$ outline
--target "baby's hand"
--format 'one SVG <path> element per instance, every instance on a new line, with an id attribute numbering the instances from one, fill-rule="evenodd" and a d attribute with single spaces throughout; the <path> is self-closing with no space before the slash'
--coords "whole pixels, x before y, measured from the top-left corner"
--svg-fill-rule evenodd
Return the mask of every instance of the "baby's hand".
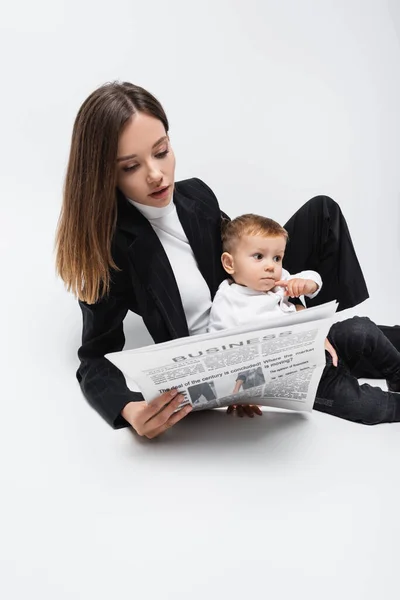
<path id="1" fill-rule="evenodd" d="M 262 411 L 258 405 L 243 405 L 237 404 L 235 405 L 230 405 L 227 409 L 228 415 L 233 413 L 240 417 L 247 416 L 253 418 L 255 414 L 262 417 Z"/>
<path id="2" fill-rule="evenodd" d="M 275 283 L 276 286 L 280 286 L 285 288 L 285 296 L 294 297 L 298 297 L 304 295 L 309 295 L 315 293 L 319 287 L 317 283 L 309 279 L 294 278 L 289 280 L 280 280 Z"/>

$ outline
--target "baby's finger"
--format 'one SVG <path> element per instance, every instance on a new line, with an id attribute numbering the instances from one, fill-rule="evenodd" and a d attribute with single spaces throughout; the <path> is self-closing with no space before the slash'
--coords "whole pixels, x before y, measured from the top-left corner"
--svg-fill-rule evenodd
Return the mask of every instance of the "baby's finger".
<path id="1" fill-rule="evenodd" d="M 248 405 L 244 405 L 243 407 L 244 413 L 248 416 L 252 418 L 254 417 L 252 406 Z"/>
<path id="2" fill-rule="evenodd" d="M 282 287 L 287 288 L 288 284 L 288 282 L 284 280 L 280 280 L 275 282 L 275 286 L 279 286 Z"/>
<path id="3" fill-rule="evenodd" d="M 299 293 L 299 285 L 297 281 L 294 281 L 293 284 L 293 295 L 296 299 L 298 297 Z"/>
<path id="4" fill-rule="evenodd" d="M 304 282 L 300 282 L 298 285 L 297 289 L 297 293 L 298 297 L 304 294 L 305 292 L 305 284 Z"/>
<path id="5" fill-rule="evenodd" d="M 296 281 L 293 286 L 294 290 L 294 296 L 297 297 L 300 295 L 300 291 L 301 283 L 297 281 Z"/>
<path id="6" fill-rule="evenodd" d="M 287 296 L 291 296 L 291 286 L 287 281 L 287 285 L 283 286 L 281 286 L 285 288 L 285 292 L 284 295 Z"/>
<path id="7" fill-rule="evenodd" d="M 244 412 L 243 407 L 242 405 L 236 405 L 236 410 L 237 416 L 242 417 L 244 416 Z"/>

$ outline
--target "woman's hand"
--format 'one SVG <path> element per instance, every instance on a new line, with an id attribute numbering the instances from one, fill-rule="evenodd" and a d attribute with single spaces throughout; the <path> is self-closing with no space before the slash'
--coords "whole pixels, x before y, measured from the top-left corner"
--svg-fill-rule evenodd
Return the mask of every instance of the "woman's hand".
<path id="1" fill-rule="evenodd" d="M 183 400 L 183 396 L 175 390 L 171 390 L 161 395 L 149 404 L 145 401 L 133 402 L 129 402 L 124 408 L 121 413 L 124 418 L 140 436 L 144 436 L 150 439 L 157 437 L 185 417 L 192 409 L 191 405 L 185 406 L 174 414 L 174 412 Z"/>
<path id="2" fill-rule="evenodd" d="M 237 404 L 231 405 L 226 409 L 228 414 L 236 413 L 238 417 L 248 416 L 253 418 L 255 414 L 262 416 L 262 412 L 259 406 L 255 405 L 246 405 Z"/>
<path id="3" fill-rule="evenodd" d="M 332 358 L 332 362 L 335 367 L 337 367 L 338 363 L 338 356 L 335 349 L 334 348 L 327 338 L 325 340 L 325 349 L 328 351 Z"/>
<path id="4" fill-rule="evenodd" d="M 308 279 L 295 278 L 288 280 L 281 280 L 276 282 L 275 285 L 285 288 L 285 296 L 294 297 L 298 297 L 304 295 L 310 295 L 316 292 L 319 286 L 315 281 Z"/>

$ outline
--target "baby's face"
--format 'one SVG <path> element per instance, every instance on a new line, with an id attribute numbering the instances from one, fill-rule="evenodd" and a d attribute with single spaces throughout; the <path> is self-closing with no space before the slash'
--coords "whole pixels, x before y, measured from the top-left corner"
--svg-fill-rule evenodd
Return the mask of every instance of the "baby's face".
<path id="1" fill-rule="evenodd" d="M 231 270 L 227 269 L 227 266 L 223 259 L 224 269 L 231 275 L 235 282 L 260 292 L 266 292 L 271 290 L 275 286 L 275 282 L 280 280 L 282 275 L 282 262 L 286 246 L 286 239 L 282 236 L 274 237 L 252 236 L 243 236 L 237 243 L 231 255 Z"/>

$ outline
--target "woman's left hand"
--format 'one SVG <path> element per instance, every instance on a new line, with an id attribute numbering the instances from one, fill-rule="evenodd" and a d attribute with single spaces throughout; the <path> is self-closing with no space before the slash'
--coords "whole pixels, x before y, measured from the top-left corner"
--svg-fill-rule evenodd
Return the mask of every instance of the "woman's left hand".
<path id="1" fill-rule="evenodd" d="M 262 416 L 262 412 L 259 406 L 255 405 L 246 405 L 236 404 L 234 405 L 230 405 L 227 409 L 227 413 L 230 414 L 234 413 L 240 417 L 247 416 L 253 418 L 255 414 Z"/>
<path id="2" fill-rule="evenodd" d="M 335 349 L 329 341 L 327 337 L 325 340 L 325 349 L 328 351 L 332 358 L 332 362 L 335 367 L 339 366 L 338 365 L 338 356 Z"/>

